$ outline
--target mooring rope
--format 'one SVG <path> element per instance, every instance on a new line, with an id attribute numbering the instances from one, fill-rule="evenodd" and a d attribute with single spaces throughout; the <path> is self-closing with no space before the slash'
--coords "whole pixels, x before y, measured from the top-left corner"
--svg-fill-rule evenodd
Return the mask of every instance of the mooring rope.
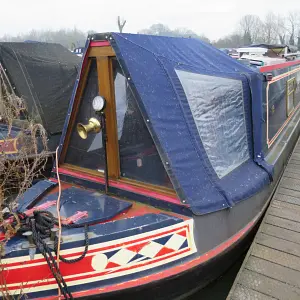
<path id="1" fill-rule="evenodd" d="M 58 196 L 57 200 L 56 207 L 58 222 L 58 242 L 55 248 L 56 249 L 57 249 L 56 253 L 57 259 L 57 263 L 59 269 L 60 254 L 61 244 L 61 238 L 62 228 L 60 210 L 60 206 L 61 194 L 62 190 L 61 188 L 61 184 L 58 167 L 58 157 L 59 145 L 56 149 L 55 162 L 57 179 L 58 181 Z M 58 289 L 58 300 L 62 299 L 61 298 L 61 291 L 62 290 Z"/>
<path id="2" fill-rule="evenodd" d="M 74 299 L 61 273 L 56 260 L 52 254 L 52 250 L 62 262 L 69 264 L 78 262 L 84 258 L 88 251 L 89 242 L 88 233 L 88 225 L 72 224 L 61 224 L 62 227 L 71 229 L 72 228 L 80 228 L 84 227 L 85 243 L 83 253 L 79 257 L 72 259 L 67 259 L 60 255 L 58 251 L 59 237 L 55 235 L 53 243 L 53 249 L 50 248 L 45 239 L 51 239 L 51 229 L 59 225 L 58 219 L 54 217 L 52 213 L 48 211 L 34 211 L 32 216 L 28 216 L 24 213 L 17 213 L 17 219 L 15 214 L 6 213 L 5 219 L 12 218 L 13 216 L 14 220 L 10 224 L 16 228 L 19 224 L 18 234 L 22 234 L 26 232 L 32 232 L 32 241 L 44 257 L 54 278 L 56 279 L 59 289 L 66 299 Z"/>

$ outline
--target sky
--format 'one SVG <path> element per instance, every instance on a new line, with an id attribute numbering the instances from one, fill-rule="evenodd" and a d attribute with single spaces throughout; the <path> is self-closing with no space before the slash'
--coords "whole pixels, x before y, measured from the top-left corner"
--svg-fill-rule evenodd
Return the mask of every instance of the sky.
<path id="1" fill-rule="evenodd" d="M 179 27 L 186 27 L 199 34 L 203 34 L 212 40 L 214 40 L 231 33 L 236 29 L 240 17 L 246 14 L 256 14 L 262 18 L 271 8 L 274 13 L 284 14 L 292 10 L 300 10 L 300 1 L 296 0 L 258 0 L 245 1 L 239 0 L 142 0 L 115 0 L 111 1 L 97 0 L 7 0 L 0 0 L 0 37 L 6 34 L 15 35 L 28 32 L 33 29 L 39 30 L 44 29 L 76 28 L 83 31 L 94 30 L 98 32 L 118 31 L 116 19 L 118 14 L 128 21 L 123 31 L 135 33 L 140 30 L 147 28 L 156 23 L 162 23 L 167 25 L 172 29 Z"/>

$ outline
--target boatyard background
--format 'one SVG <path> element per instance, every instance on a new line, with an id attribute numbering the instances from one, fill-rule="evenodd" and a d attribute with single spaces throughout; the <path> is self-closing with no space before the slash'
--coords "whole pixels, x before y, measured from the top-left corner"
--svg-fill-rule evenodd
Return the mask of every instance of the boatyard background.
<path id="1" fill-rule="evenodd" d="M 203 33 L 196 32 L 186 27 L 171 28 L 166 24 L 156 23 L 145 29 L 141 29 L 131 33 L 135 33 L 179 37 L 187 37 L 198 38 L 213 45 L 218 48 L 235 48 L 240 47 L 254 43 L 260 43 L 277 44 L 275 43 L 294 45 L 300 49 L 300 11 L 296 10 L 291 10 L 285 14 L 274 12 L 270 10 L 262 18 L 255 14 L 249 14 L 241 16 L 235 25 L 233 32 L 217 39 L 212 39 Z M 12 42 L 35 41 L 54 43 L 58 43 L 71 50 L 77 47 L 84 46 L 87 35 L 97 32 L 103 32 L 100 27 L 84 31 L 76 27 L 69 29 L 63 28 L 56 30 L 48 30 L 36 28 L 31 31 L 14 35 L 7 33 L 0 36 L 0 41 Z M 121 30 L 127 33 L 127 24 L 130 24 L 130 19 L 123 18 L 119 16 L 115 18 L 115 24 L 111 26 L 110 31 L 120 31 L 120 24 L 124 25 Z"/>

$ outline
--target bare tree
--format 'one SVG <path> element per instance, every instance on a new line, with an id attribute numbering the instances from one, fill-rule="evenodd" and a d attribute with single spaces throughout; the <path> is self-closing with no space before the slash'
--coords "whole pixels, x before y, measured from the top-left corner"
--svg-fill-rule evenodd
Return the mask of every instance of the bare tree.
<path id="1" fill-rule="evenodd" d="M 159 23 L 158 24 L 154 24 L 152 25 L 147 29 L 140 30 L 138 33 L 143 34 L 155 35 L 164 36 L 178 37 L 193 38 L 199 39 L 208 43 L 210 43 L 210 40 L 204 35 L 199 35 L 193 31 L 187 28 L 176 28 L 173 30 L 171 29 L 166 25 Z"/>
<path id="2" fill-rule="evenodd" d="M 17 216 L 14 212 L 18 202 L 23 194 L 32 184 L 34 179 L 41 176 L 46 166 L 49 155 L 47 144 L 47 136 L 46 131 L 42 125 L 28 119 L 24 120 L 18 119 L 21 113 L 25 111 L 26 107 L 23 99 L 17 96 L 14 92 L 8 80 L 4 70 L 0 63 L 0 92 L 1 122 L 7 126 L 6 135 L 2 139 L 0 147 L 1 151 L 0 160 L 0 225 L 5 233 L 5 237 L 0 240 L 0 274 L 4 266 L 1 266 L 1 257 L 6 244 L 13 235 L 17 232 L 20 224 L 18 220 L 16 227 L 12 226 L 9 222 L 4 222 L 4 215 L 8 213 Z M 0 295 L 5 299 L 13 299 L 5 297 L 7 291 L 5 281 L 0 275 Z M 17 120 L 20 126 L 16 137 L 12 135 L 12 127 Z M 13 147 L 16 151 L 13 157 L 4 149 L 8 146 Z M 11 145 L 14 140 L 14 146 Z"/>
<path id="3" fill-rule="evenodd" d="M 0 119 L 1 123 L 6 125 L 6 136 L 2 139 L 0 147 L 1 151 L 0 160 L 0 190 L 5 193 L 4 197 L 9 196 L 11 187 L 15 190 L 19 188 L 18 192 L 21 194 L 30 186 L 34 178 L 41 174 L 46 164 L 49 154 L 47 146 L 47 138 L 46 131 L 42 125 L 29 118 L 21 119 L 20 114 L 26 116 L 26 106 L 24 100 L 16 95 L 7 78 L 3 68 L 0 64 L 0 84 L 1 88 L 0 99 Z M 14 138 L 16 143 L 13 147 L 17 151 L 13 160 L 5 151 L 5 145 L 9 145 L 9 141 Z M 13 125 L 17 124 L 19 129 L 16 138 L 11 135 Z M 3 195 L 0 195 L 0 207 L 4 200 Z M 1 210 L 0 213 L 0 224 L 2 224 L 1 219 Z"/>
<path id="4" fill-rule="evenodd" d="M 274 13 L 273 12 L 269 12 L 266 16 L 264 21 L 263 24 L 262 31 L 263 35 L 262 37 L 264 42 L 269 43 L 269 44 L 276 43 L 278 39 L 277 36 L 277 26 L 276 17 Z"/>
<path id="5" fill-rule="evenodd" d="M 261 38 L 261 36 L 263 24 L 259 17 L 255 15 L 244 15 L 240 20 L 239 24 L 242 34 L 244 38 L 244 44 L 251 44 L 254 42 L 259 42 Z"/>
<path id="6" fill-rule="evenodd" d="M 244 45 L 244 38 L 241 34 L 237 33 L 233 33 L 233 34 L 221 38 L 213 43 L 214 46 L 220 48 L 233 48 L 240 47 Z"/>
<path id="7" fill-rule="evenodd" d="M 295 45 L 295 41 L 296 35 L 297 34 L 299 30 L 300 20 L 300 15 L 299 11 L 292 11 L 294 12 L 289 12 L 287 18 L 287 26 L 286 28 L 289 34 L 289 44 L 291 45 Z"/>
<path id="8" fill-rule="evenodd" d="M 15 42 L 22 42 L 26 40 L 32 40 L 36 41 L 45 42 L 59 43 L 65 47 L 70 48 L 81 46 L 85 44 L 87 34 L 84 32 L 75 28 L 71 29 L 61 29 L 56 31 L 48 30 L 32 30 L 28 33 L 20 34 L 16 36 L 10 36 L 6 35 L 2 37 L 0 37 L 0 41 Z"/>
<path id="9" fill-rule="evenodd" d="M 152 25 L 147 29 L 140 30 L 138 33 L 143 34 L 157 35 L 162 36 L 174 36 L 171 29 L 166 25 L 159 23 L 158 24 L 154 24 Z"/>
<path id="10" fill-rule="evenodd" d="M 119 31 L 121 34 L 123 31 L 123 29 L 126 23 L 126 20 L 122 19 L 122 21 L 119 15 L 117 19 L 117 20 Z"/>
<path id="11" fill-rule="evenodd" d="M 281 15 L 277 15 L 275 18 L 275 25 L 276 25 L 275 29 L 278 37 L 281 44 L 285 44 L 286 40 L 287 31 L 286 28 L 286 19 Z"/>

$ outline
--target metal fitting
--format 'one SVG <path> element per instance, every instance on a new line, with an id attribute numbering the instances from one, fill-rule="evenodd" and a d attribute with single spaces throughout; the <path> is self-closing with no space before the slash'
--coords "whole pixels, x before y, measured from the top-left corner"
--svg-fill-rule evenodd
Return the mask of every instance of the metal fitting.
<path id="1" fill-rule="evenodd" d="M 27 237 L 27 239 L 30 245 L 34 244 L 33 238 L 32 231 L 26 231 L 28 232 L 24 232 L 22 235 L 26 237 Z"/>
<path id="2" fill-rule="evenodd" d="M 50 236 L 50 240 L 53 241 L 54 241 L 56 237 L 59 230 L 59 229 L 55 227 L 56 228 L 51 228 Z"/>

